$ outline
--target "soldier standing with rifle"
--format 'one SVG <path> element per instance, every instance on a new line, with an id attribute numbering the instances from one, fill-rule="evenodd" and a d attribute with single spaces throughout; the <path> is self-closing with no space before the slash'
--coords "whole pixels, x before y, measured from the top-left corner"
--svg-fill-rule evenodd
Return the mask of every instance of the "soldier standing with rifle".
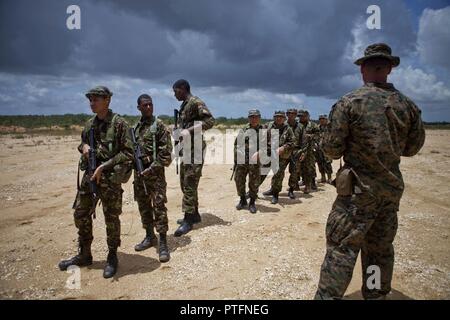
<path id="1" fill-rule="evenodd" d="M 288 186 L 289 184 L 288 195 L 289 199 L 295 199 L 294 191 L 299 191 L 298 178 L 298 172 L 297 174 L 298 169 L 296 168 L 297 164 L 298 156 L 297 157 L 298 152 L 298 148 L 294 147 L 290 160 L 288 168 L 289 172 L 289 179 Z M 301 137 L 299 134 L 301 130 L 297 130 L 300 127 L 299 122 L 297 119 L 298 112 L 296 108 L 292 108 L 287 110 L 286 114 L 287 118 L 286 122 L 291 128 L 294 135 L 295 146 L 298 146 L 298 142 Z"/>
<path id="2" fill-rule="evenodd" d="M 260 111 L 256 109 L 253 109 L 248 112 L 248 117 L 249 123 L 243 128 L 239 132 L 234 144 L 234 166 L 233 171 L 237 192 L 240 200 L 236 207 L 237 210 L 241 210 L 247 207 L 247 202 L 245 189 L 247 174 L 249 179 L 248 183 L 249 189 L 249 195 L 250 199 L 248 208 L 251 213 L 257 213 L 255 202 L 257 197 L 260 180 L 260 168 L 259 153 L 260 145 L 265 143 L 266 138 L 260 139 L 260 130 L 264 128 L 264 126 L 260 124 L 261 116 Z"/>
<path id="3" fill-rule="evenodd" d="M 204 161 L 204 154 L 206 146 L 203 136 L 203 132 L 213 127 L 215 120 L 204 102 L 199 98 L 191 94 L 190 89 L 190 85 L 187 80 L 180 79 L 174 83 L 173 88 L 175 98 L 179 101 L 182 101 L 179 112 L 178 122 L 181 132 L 174 132 L 175 142 L 177 145 L 179 140 L 183 144 L 182 155 L 182 159 L 180 167 L 180 185 L 183 193 L 182 208 L 184 212 L 184 218 L 177 221 L 182 225 L 175 231 L 174 235 L 178 237 L 187 233 L 192 230 L 193 224 L 201 222 L 201 217 L 198 210 L 198 186 L 202 172 Z M 179 154 L 176 149 L 175 157 Z M 175 135 L 180 134 L 179 138 Z"/>
<path id="4" fill-rule="evenodd" d="M 279 199 L 279 193 L 282 189 L 282 183 L 285 175 L 285 171 L 290 162 L 291 153 L 295 144 L 294 135 L 290 126 L 286 122 L 286 116 L 284 110 L 278 110 L 274 112 L 274 120 L 267 125 L 267 129 L 270 130 L 278 131 L 279 145 L 278 149 L 275 151 L 277 156 L 279 157 L 279 167 L 272 177 L 271 182 L 271 188 L 263 193 L 264 196 L 272 196 L 271 203 L 273 204 L 277 204 Z M 266 175 L 261 175 L 260 185 L 266 179 Z M 267 141 L 270 145 L 272 137 Z M 271 145 L 270 149 L 272 149 Z"/>
<path id="5" fill-rule="evenodd" d="M 319 129 L 317 125 L 310 120 L 309 112 L 306 110 L 302 110 L 299 112 L 300 122 L 303 132 L 303 153 L 300 159 L 301 163 L 301 169 L 302 179 L 305 185 L 304 189 L 304 193 L 307 194 L 311 192 L 311 189 L 317 189 L 315 182 L 316 172 L 316 167 L 315 165 L 316 161 L 315 157 L 314 146 L 318 137 L 319 133 Z"/>
<path id="6" fill-rule="evenodd" d="M 332 160 L 324 154 L 321 145 L 324 136 L 327 130 L 328 118 L 326 114 L 319 115 L 319 129 L 320 131 L 319 136 L 319 140 L 316 145 L 316 158 L 319 170 L 321 174 L 321 182 L 323 183 L 328 182 L 326 183 L 331 183 L 332 171 L 333 173 L 332 166 Z"/>
<path id="7" fill-rule="evenodd" d="M 89 169 L 84 174 L 73 206 L 75 224 L 78 230 L 79 253 L 70 259 L 61 261 L 58 266 L 62 270 L 66 270 L 70 265 L 85 266 L 92 264 L 91 244 L 93 239 L 92 226 L 92 217 L 95 213 L 95 207 L 99 198 L 102 203 L 105 219 L 108 247 L 109 251 L 103 275 L 106 279 L 114 276 L 118 268 L 117 249 L 120 245 L 120 221 L 119 217 L 122 211 L 122 191 L 121 184 L 126 182 L 131 177 L 133 150 L 128 135 L 128 124 L 123 118 L 109 110 L 112 93 L 107 87 L 99 86 L 90 90 L 86 94 L 92 110 L 96 115 L 88 121 L 81 135 L 82 141 L 77 150 L 82 154 L 79 165 L 81 170 Z"/>
<path id="8" fill-rule="evenodd" d="M 135 163 L 134 184 L 134 196 L 137 201 L 143 227 L 146 231 L 146 235 L 142 241 L 134 247 L 136 251 L 142 251 L 157 245 L 158 241 L 154 231 L 154 226 L 159 234 L 159 261 L 164 262 L 169 261 L 170 257 L 167 241 L 168 221 L 166 203 L 167 202 L 166 191 L 167 183 L 166 183 L 164 167 L 168 167 L 172 161 L 172 144 L 170 134 L 163 122 L 153 115 L 153 107 L 152 98 L 146 94 L 142 94 L 137 98 L 138 109 L 141 113 L 142 117 L 133 129 L 130 129 L 134 146 Z"/>

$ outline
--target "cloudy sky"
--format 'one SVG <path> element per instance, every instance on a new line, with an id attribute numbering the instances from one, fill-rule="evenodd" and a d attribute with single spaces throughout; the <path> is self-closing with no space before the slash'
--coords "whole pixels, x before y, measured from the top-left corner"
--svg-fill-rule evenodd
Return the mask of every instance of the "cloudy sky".
<path id="1" fill-rule="evenodd" d="M 362 55 L 365 47 L 373 42 L 387 42 L 401 58 L 401 65 L 393 71 L 390 80 L 420 106 L 426 121 L 450 121 L 450 1 L 432 0 L 390 1 L 318 0 L 310 1 L 288 0 L 189 0 L 132 1 L 112 0 L 105 1 L 50 0 L 28 1 L 0 0 L 0 114 L 44 114 L 89 113 L 90 109 L 84 94 L 92 85 L 106 85 L 114 92 L 111 108 L 119 113 L 136 114 L 136 97 L 143 92 L 153 95 L 156 114 L 170 114 L 179 104 L 173 97 L 171 86 L 179 77 L 190 81 L 193 93 L 205 101 L 215 116 L 244 117 L 248 108 L 258 107 L 268 119 L 276 108 L 307 107 L 314 118 L 328 112 L 337 98 L 361 85 L 360 74 L 353 61 Z M 66 25 L 67 6 L 77 4 L 81 10 L 81 30 L 69 30 Z M 381 30 L 368 30 L 366 8 L 373 3 L 381 8 Z"/>

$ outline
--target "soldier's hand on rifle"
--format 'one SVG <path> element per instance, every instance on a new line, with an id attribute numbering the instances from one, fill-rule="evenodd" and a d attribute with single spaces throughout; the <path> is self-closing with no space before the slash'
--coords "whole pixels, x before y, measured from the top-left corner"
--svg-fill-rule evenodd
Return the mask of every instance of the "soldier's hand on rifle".
<path id="1" fill-rule="evenodd" d="M 301 163 L 302 162 L 303 162 L 305 158 L 305 153 L 302 153 L 299 159 Z"/>
<path id="2" fill-rule="evenodd" d="M 91 181 L 97 180 L 95 181 L 98 183 L 100 183 L 100 181 L 103 169 L 104 169 L 103 165 L 100 165 L 95 171 L 92 177 L 91 176 Z"/>
<path id="3" fill-rule="evenodd" d="M 82 151 L 82 155 L 86 158 L 88 158 L 89 154 L 90 146 L 87 144 L 83 144 Z"/>
<path id="4" fill-rule="evenodd" d="M 283 153 L 285 149 L 283 145 L 282 147 L 279 147 L 276 151 L 277 155 L 279 155 Z"/>
<path id="5" fill-rule="evenodd" d="M 152 171 L 152 167 L 148 167 L 150 168 L 147 168 L 143 171 L 142 171 L 141 175 L 143 176 L 147 176 L 151 175 Z"/>

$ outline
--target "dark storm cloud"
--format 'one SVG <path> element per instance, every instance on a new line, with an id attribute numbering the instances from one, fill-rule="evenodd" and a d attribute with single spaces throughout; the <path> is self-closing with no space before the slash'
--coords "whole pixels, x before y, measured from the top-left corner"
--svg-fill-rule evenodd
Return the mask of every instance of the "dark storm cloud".
<path id="1" fill-rule="evenodd" d="M 2 45 L 0 56 L 0 70 L 11 73 L 28 73 L 58 75 L 88 74 L 92 76 L 101 75 L 114 75 L 147 79 L 158 82 L 170 82 L 179 77 L 189 78 L 196 86 L 214 86 L 231 87 L 237 89 L 254 88 L 286 93 L 301 93 L 317 96 L 335 96 L 349 89 L 342 79 L 345 75 L 355 73 L 355 68 L 344 58 L 352 41 L 352 32 L 357 22 L 365 24 L 366 10 L 371 1 L 329 0 L 305 1 L 213 1 L 209 0 L 187 1 L 117 1 L 94 2 L 80 1 L 2 1 L 0 15 L 0 34 Z M 397 54 L 404 55 L 412 51 L 415 40 L 408 11 L 402 1 L 382 1 L 380 5 L 382 12 L 382 31 L 371 31 L 368 43 L 373 39 L 386 41 L 391 44 Z M 77 4 L 81 7 L 82 29 L 78 31 L 70 31 L 65 28 L 66 9 L 69 4 Z"/>

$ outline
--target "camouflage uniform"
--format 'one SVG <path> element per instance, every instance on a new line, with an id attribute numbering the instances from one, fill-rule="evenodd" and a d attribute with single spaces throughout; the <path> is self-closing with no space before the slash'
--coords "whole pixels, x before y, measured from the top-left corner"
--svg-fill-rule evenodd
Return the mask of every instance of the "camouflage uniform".
<path id="1" fill-rule="evenodd" d="M 321 147 L 321 142 L 327 130 L 327 126 L 325 125 L 319 125 L 319 140 L 317 145 L 316 146 L 316 158 L 319 169 L 319 171 L 322 175 L 326 174 L 330 176 L 331 176 L 332 172 L 332 161 L 329 157 L 325 156 Z M 327 117 L 326 115 L 321 115 L 320 118 Z"/>
<path id="2" fill-rule="evenodd" d="M 246 191 L 245 187 L 247 174 L 249 178 L 248 184 L 249 190 L 249 195 L 251 199 L 257 199 L 258 190 L 260 183 L 260 162 L 258 161 L 254 164 L 250 164 L 250 159 L 252 155 L 249 154 L 249 149 L 250 137 L 241 137 L 247 133 L 248 135 L 248 130 L 252 129 L 256 135 L 256 141 L 255 152 L 259 151 L 261 143 L 266 143 L 264 142 L 260 142 L 260 130 L 266 128 L 260 124 L 255 128 L 253 128 L 248 124 L 240 130 L 234 144 L 235 163 L 236 167 L 234 176 L 237 192 L 241 198 L 246 196 Z M 243 149 L 238 147 L 238 142 L 241 139 L 245 139 L 245 148 Z M 237 163 L 239 158 L 245 159 L 245 163 Z M 251 109 L 249 116 L 253 115 L 252 111 Z M 262 141 L 265 141 L 264 137 Z M 240 157 L 237 157 L 239 153 Z"/>
<path id="3" fill-rule="evenodd" d="M 299 178 L 300 170 L 298 159 L 299 152 L 300 146 L 299 142 L 301 138 L 301 133 L 300 124 L 297 118 L 291 125 L 287 120 L 286 122 L 291 128 L 294 135 L 294 146 L 291 155 L 289 164 L 288 169 L 290 175 L 288 184 L 289 188 L 293 188 L 294 190 L 298 190 L 298 182 Z M 294 112 L 297 113 L 297 109 L 290 109 L 286 112 L 296 111 Z"/>
<path id="4" fill-rule="evenodd" d="M 344 96 L 334 105 L 330 114 L 329 130 L 324 136 L 323 147 L 325 154 L 334 159 L 338 159 L 343 155 L 345 163 L 344 169 L 351 169 L 349 177 L 353 191 L 340 188 L 339 180 L 348 182 L 342 169 L 337 174 L 338 195 L 334 203 L 326 225 L 327 250 L 322 266 L 316 299 L 341 298 L 347 289 L 359 251 L 361 250 L 363 281 L 362 293 L 365 299 L 382 298 L 390 292 L 394 261 L 394 249 L 392 243 L 397 231 L 397 213 L 404 186 L 399 166 L 401 156 L 413 156 L 422 148 L 425 138 L 425 133 L 419 108 L 389 83 L 366 83 L 363 87 Z M 381 288 L 369 290 L 366 285 L 368 277 L 366 271 L 369 265 L 379 266 L 381 273 Z M 366 50 L 366 56 L 370 56 L 374 51 L 389 58 L 395 67 L 396 57 L 390 57 L 390 48 L 383 44 L 369 46 Z"/>
<path id="5" fill-rule="evenodd" d="M 127 123 L 123 118 L 109 110 L 107 117 L 102 121 L 96 116 L 92 117 L 87 123 L 82 133 L 82 141 L 78 148 L 81 154 L 84 143 L 89 145 L 89 131 L 92 126 L 94 131 L 97 165 L 103 164 L 105 166 L 98 188 L 105 218 L 108 248 L 113 250 L 120 246 L 120 221 L 119 216 L 122 211 L 122 195 L 123 191 L 121 187 L 122 179 L 123 175 L 131 174 L 131 163 L 133 155 L 133 150 L 127 133 L 128 127 Z M 93 239 L 91 209 L 93 206 L 92 194 L 90 193 L 89 182 L 90 178 L 85 171 L 73 206 L 75 210 L 74 213 L 75 224 L 78 229 L 79 240 L 80 244 L 90 245 Z M 83 171 L 87 168 L 87 159 L 81 155 L 80 166 Z"/>
<path id="6" fill-rule="evenodd" d="M 292 165 L 292 172 L 289 179 L 289 187 L 291 188 L 298 189 L 298 185 L 300 178 L 302 175 L 303 162 L 299 159 L 308 150 L 307 146 L 304 142 L 304 127 L 299 122 L 293 133 L 294 135 L 294 144 L 291 158 L 290 169 Z"/>
<path id="7" fill-rule="evenodd" d="M 184 163 L 182 160 L 180 167 L 180 185 L 183 193 L 182 208 L 183 212 L 188 215 L 192 215 L 198 212 L 198 195 L 197 191 L 200 178 L 202 174 L 202 169 L 204 161 L 204 155 L 206 144 L 202 136 L 202 154 L 195 154 L 194 149 L 194 133 L 192 129 L 194 122 L 202 122 L 202 131 L 212 128 L 215 120 L 204 102 L 199 98 L 191 95 L 180 107 L 179 125 L 181 130 L 186 129 L 191 129 L 191 158 L 190 163 Z"/>
<path id="8" fill-rule="evenodd" d="M 166 190 L 167 185 L 166 181 L 164 167 L 170 166 L 172 159 L 171 155 L 172 147 L 170 133 L 162 121 L 153 116 L 151 119 L 145 118 L 141 118 L 134 128 L 137 142 L 141 148 L 143 156 L 142 159 L 144 169 L 151 167 L 151 175 L 139 177 L 135 170 L 134 177 L 134 197 L 138 204 L 140 214 L 143 227 L 146 230 L 155 226 L 157 233 L 166 233 L 168 230 L 168 224 L 167 209 L 165 203 L 167 203 Z M 145 192 L 143 183 L 145 183 L 148 195 Z"/>
<path id="9" fill-rule="evenodd" d="M 285 175 L 285 171 L 291 160 L 291 153 L 295 143 L 294 138 L 294 134 L 290 126 L 285 122 L 279 127 L 276 126 L 274 120 L 267 125 L 268 135 L 267 142 L 269 147 L 268 148 L 270 151 L 270 130 L 279 130 L 279 147 L 284 147 L 284 151 L 279 157 L 279 167 L 277 172 L 273 176 L 271 182 L 271 189 L 273 194 L 278 194 L 282 189 L 282 183 Z M 260 175 L 260 185 L 263 183 L 267 175 Z M 274 115 L 275 116 L 282 113 L 285 113 L 281 111 L 276 111 Z"/>
<path id="10" fill-rule="evenodd" d="M 303 142 L 302 149 L 304 153 L 304 158 L 301 164 L 301 175 L 304 182 L 306 186 L 311 186 L 316 176 L 316 160 L 314 146 L 318 140 L 319 134 L 319 126 L 311 121 L 306 122 L 308 123 L 301 124 L 303 132 Z"/>

